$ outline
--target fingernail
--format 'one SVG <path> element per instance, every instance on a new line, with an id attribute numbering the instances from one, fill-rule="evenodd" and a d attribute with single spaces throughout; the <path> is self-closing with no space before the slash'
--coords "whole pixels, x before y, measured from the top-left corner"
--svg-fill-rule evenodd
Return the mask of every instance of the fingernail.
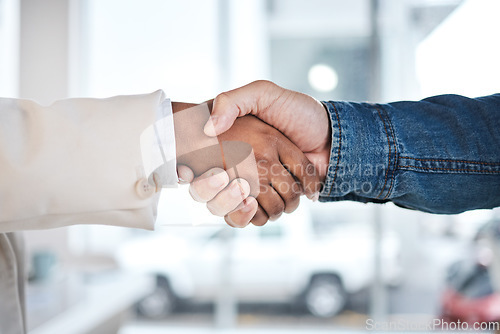
<path id="1" fill-rule="evenodd" d="M 226 223 L 230 226 L 234 228 L 243 228 L 247 226 L 248 224 L 248 222 L 241 225 L 239 225 L 235 223 L 234 222 L 228 214 L 226 217 Z"/>
<path id="2" fill-rule="evenodd" d="M 308 199 L 314 202 L 318 201 L 319 197 L 319 192 L 316 192 L 316 193 L 308 195 L 307 196 Z"/>
<path id="3" fill-rule="evenodd" d="M 219 122 L 219 116 L 215 115 L 214 115 L 210 117 L 211 124 L 215 127 L 216 127 L 218 122 Z"/>
<path id="4" fill-rule="evenodd" d="M 243 201 L 244 205 L 241 209 L 240 211 L 243 213 L 247 213 L 251 211 L 252 209 L 252 208 L 249 204 L 247 200 L 245 200 Z"/>
<path id="5" fill-rule="evenodd" d="M 205 134 L 212 137 L 216 136 L 216 128 L 219 121 L 219 117 L 215 115 L 216 116 L 211 116 L 205 125 L 204 130 Z"/>
<path id="6" fill-rule="evenodd" d="M 183 184 L 189 183 L 188 182 L 180 177 L 178 177 L 178 183 Z"/>
<path id="7" fill-rule="evenodd" d="M 214 188 L 218 188 L 224 185 L 225 183 L 225 181 L 221 176 L 215 175 L 209 177 L 209 182 L 210 187 Z"/>
<path id="8" fill-rule="evenodd" d="M 244 191 L 241 185 L 237 182 L 235 182 L 232 187 L 231 190 L 231 195 L 232 197 L 239 198 L 244 197 Z"/>
<path id="9" fill-rule="evenodd" d="M 233 227 L 237 227 L 232 220 L 228 214 L 226 217 L 226 222 L 229 226 Z"/>

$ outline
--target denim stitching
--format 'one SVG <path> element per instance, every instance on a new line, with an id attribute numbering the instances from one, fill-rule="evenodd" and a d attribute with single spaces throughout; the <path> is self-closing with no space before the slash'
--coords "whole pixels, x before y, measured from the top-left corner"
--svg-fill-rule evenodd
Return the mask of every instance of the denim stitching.
<path id="1" fill-rule="evenodd" d="M 411 169 L 409 168 L 423 169 L 436 170 L 455 171 L 473 172 L 482 173 L 500 173 L 500 171 L 479 170 L 470 169 L 466 169 L 446 168 L 431 167 L 409 166 L 398 166 L 401 168 L 406 168 Z"/>
<path id="2" fill-rule="evenodd" d="M 395 174 L 397 169 L 398 155 L 398 147 L 397 143 L 394 129 L 392 123 L 389 118 L 387 111 L 383 108 L 381 108 L 384 113 L 385 117 L 387 120 L 391 133 L 394 144 L 395 155 L 394 160 L 394 166 L 391 175 L 391 184 L 387 194 L 386 195 L 383 199 L 386 200 L 390 195 L 394 186 L 395 182 Z"/>
<path id="3" fill-rule="evenodd" d="M 387 182 L 389 167 L 391 163 L 391 153 L 392 153 L 391 149 L 391 145 L 387 129 L 384 119 L 382 117 L 379 109 L 375 107 L 381 120 L 384 126 L 384 128 L 386 135 L 389 147 L 388 167 L 386 170 L 385 176 L 384 183 L 380 192 L 377 196 L 376 198 L 380 198 L 380 197 L 383 193 Z"/>
<path id="4" fill-rule="evenodd" d="M 463 160 L 443 159 L 427 159 L 415 158 L 403 156 L 402 155 L 401 159 L 408 159 L 420 161 L 427 161 L 446 162 L 450 162 L 463 163 L 474 164 L 487 165 L 491 165 L 495 166 L 500 165 L 500 163 L 494 162 L 495 163 L 483 162 L 479 162 Z"/>
<path id="5" fill-rule="evenodd" d="M 331 194 L 333 190 L 334 185 L 336 181 L 340 160 L 340 156 L 342 144 L 342 134 L 340 122 L 339 114 L 337 109 L 334 103 L 330 103 L 332 105 L 336 115 L 339 133 L 339 141 L 337 153 L 337 161 L 331 187 L 328 196 L 331 196 Z"/>

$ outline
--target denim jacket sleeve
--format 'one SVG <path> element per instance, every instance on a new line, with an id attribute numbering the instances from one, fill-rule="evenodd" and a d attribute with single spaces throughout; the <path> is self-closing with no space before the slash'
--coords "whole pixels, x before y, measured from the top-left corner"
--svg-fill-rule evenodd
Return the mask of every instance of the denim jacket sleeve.
<path id="1" fill-rule="evenodd" d="M 415 102 L 404 101 L 386 104 L 377 104 L 338 102 L 323 102 L 330 116 L 332 131 L 331 153 L 326 181 L 320 196 L 320 201 L 350 200 L 381 203 L 391 201 L 400 206 L 433 213 L 452 214 L 474 209 L 500 207 L 500 93 L 489 96 L 473 99 L 455 95 L 442 95 Z"/>

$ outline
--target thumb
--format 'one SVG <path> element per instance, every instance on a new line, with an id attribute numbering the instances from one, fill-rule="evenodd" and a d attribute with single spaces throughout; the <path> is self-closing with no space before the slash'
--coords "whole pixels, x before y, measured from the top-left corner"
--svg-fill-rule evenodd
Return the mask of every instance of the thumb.
<path id="1" fill-rule="evenodd" d="M 263 96 L 265 100 L 275 100 L 283 89 L 270 81 L 258 80 L 239 88 L 219 94 L 213 102 L 212 114 L 204 129 L 205 134 L 212 137 L 220 134 L 228 130 L 233 124 L 237 117 L 241 117 L 251 113 L 258 115 L 262 108 L 261 104 Z"/>
<path id="2" fill-rule="evenodd" d="M 190 183 L 192 182 L 194 178 L 194 174 L 192 170 L 187 166 L 183 165 L 178 165 L 177 168 L 178 179 L 180 184 L 185 184 Z"/>
<path id="3" fill-rule="evenodd" d="M 212 114 L 204 129 L 205 134 L 212 137 L 220 134 L 228 130 L 233 124 L 237 117 L 241 117 L 251 113 L 257 115 L 269 105 L 268 101 L 275 101 L 282 94 L 283 88 L 269 81 L 263 80 L 258 80 L 244 86 L 218 95 L 214 100 Z"/>
<path id="4" fill-rule="evenodd" d="M 229 129 L 233 124 L 237 117 L 241 116 L 246 113 L 240 114 L 240 109 L 237 104 L 232 102 L 230 97 L 227 92 L 222 94 L 218 95 L 213 102 L 212 114 L 207 122 L 204 127 L 204 132 L 207 136 L 214 137 L 223 133 Z"/>

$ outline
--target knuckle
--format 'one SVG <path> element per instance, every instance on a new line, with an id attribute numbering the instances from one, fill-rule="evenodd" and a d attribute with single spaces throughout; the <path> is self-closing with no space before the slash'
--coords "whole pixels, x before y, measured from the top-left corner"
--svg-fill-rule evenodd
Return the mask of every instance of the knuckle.
<path id="1" fill-rule="evenodd" d="M 227 191 L 224 191 L 218 195 L 212 200 L 208 201 L 206 205 L 209 211 L 213 214 L 217 216 L 224 216 L 235 209 L 241 201 L 241 199 L 237 199 L 231 198 Z"/>
<path id="2" fill-rule="evenodd" d="M 292 187 L 290 192 L 288 193 L 286 198 L 287 204 L 290 203 L 294 203 L 299 200 L 300 200 L 301 193 L 299 192 L 297 187 L 296 186 L 294 187 Z M 297 183 L 294 183 L 295 186 Z"/>
<path id="3" fill-rule="evenodd" d="M 263 164 L 268 165 L 272 164 L 272 163 L 275 159 L 275 154 L 272 150 L 268 149 L 258 152 L 255 152 L 255 156 L 257 160 Z"/>
<path id="4" fill-rule="evenodd" d="M 304 172 L 306 176 L 315 176 L 316 174 L 316 169 L 314 165 L 306 158 L 304 158 L 303 164 L 304 168 Z"/>
<path id="5" fill-rule="evenodd" d="M 219 167 L 213 167 L 205 173 L 203 175 L 211 176 L 215 176 L 227 174 L 227 172 L 223 169 Z"/>
<path id="6" fill-rule="evenodd" d="M 267 212 L 270 217 L 278 217 L 284 212 L 285 208 L 285 204 L 281 201 L 276 201 L 270 205 L 269 210 L 268 212 Z"/>
<path id="7" fill-rule="evenodd" d="M 246 179 L 242 178 L 238 178 L 234 180 L 233 179 L 232 183 L 236 184 L 242 193 L 242 196 L 246 198 L 250 193 L 251 189 L 250 184 Z"/>
<path id="8" fill-rule="evenodd" d="M 262 89 L 269 88 L 275 85 L 274 83 L 268 80 L 257 80 L 252 83 L 258 87 L 258 88 Z"/>
<path id="9" fill-rule="evenodd" d="M 224 105 L 228 103 L 230 103 L 231 99 L 228 93 L 229 92 L 224 92 L 217 95 L 217 96 L 215 100 L 215 104 L 218 105 Z"/>

